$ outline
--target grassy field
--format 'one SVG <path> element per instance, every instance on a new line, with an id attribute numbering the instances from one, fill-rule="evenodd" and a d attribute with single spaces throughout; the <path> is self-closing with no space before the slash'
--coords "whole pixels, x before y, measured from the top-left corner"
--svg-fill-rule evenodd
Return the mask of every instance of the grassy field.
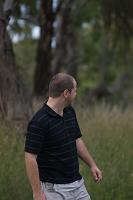
<path id="1" fill-rule="evenodd" d="M 87 188 L 91 195 L 92 199 L 97 200 L 126 200 L 133 199 L 133 122 L 132 124 L 133 118 L 133 110 L 129 109 L 122 111 L 115 107 L 113 109 L 101 107 L 102 108 L 96 107 L 93 111 L 87 110 L 83 112 L 79 110 L 78 115 L 80 120 L 80 124 L 83 135 L 84 140 L 89 150 L 92 154 L 97 162 L 98 165 L 101 169 L 103 173 L 103 181 L 99 184 L 95 184 L 90 175 L 89 171 L 84 164 L 81 165 L 81 171 L 85 179 Z"/>
<path id="2" fill-rule="evenodd" d="M 7 123 L 3 123 L 1 120 L 0 137 L 0 200 L 32 200 L 32 196 L 30 187 L 29 186 L 25 172 L 24 157 L 24 137 L 17 134 L 13 127 Z"/>
<path id="3" fill-rule="evenodd" d="M 130 107 L 124 111 L 116 107 L 111 108 L 102 106 L 104 107 L 95 107 L 92 111 L 88 108 L 84 110 L 77 107 L 77 114 L 79 121 L 84 140 L 89 150 L 97 162 L 103 173 L 103 181 L 99 184 L 94 183 L 89 170 L 81 161 L 80 164 L 80 168 L 81 172 L 84 177 L 87 188 L 90 193 L 93 200 L 129 200 L 133 199 L 133 122 L 133 111 Z M 1 121 L 0 136 L 0 200 L 32 200 L 32 195 L 30 187 L 25 173 L 24 158 L 24 138 L 16 133 L 13 127 L 8 124 Z"/>

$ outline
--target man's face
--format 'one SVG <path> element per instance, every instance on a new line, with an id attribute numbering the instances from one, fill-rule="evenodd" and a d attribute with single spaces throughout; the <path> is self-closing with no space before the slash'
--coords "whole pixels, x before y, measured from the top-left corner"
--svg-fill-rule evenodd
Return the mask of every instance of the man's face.
<path id="1" fill-rule="evenodd" d="M 72 82 L 74 82 L 74 86 L 72 90 L 70 91 L 68 91 L 68 93 L 66 97 L 66 101 L 67 105 L 70 105 L 72 103 L 76 96 L 77 90 L 77 84 L 75 80 Z"/>
<path id="2" fill-rule="evenodd" d="M 74 81 L 74 87 L 71 91 L 71 97 L 70 97 L 72 101 L 75 99 L 77 92 L 77 84 L 75 80 Z"/>

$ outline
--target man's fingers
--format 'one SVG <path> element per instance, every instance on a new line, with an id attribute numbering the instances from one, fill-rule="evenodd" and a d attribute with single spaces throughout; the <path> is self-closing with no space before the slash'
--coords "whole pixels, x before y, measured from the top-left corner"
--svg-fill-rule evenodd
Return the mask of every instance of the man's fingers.
<path id="1" fill-rule="evenodd" d="M 96 171 L 96 173 L 94 170 L 93 175 L 95 182 L 100 182 L 102 178 L 102 173 L 100 171 Z"/>
<path id="2" fill-rule="evenodd" d="M 102 179 L 102 175 L 101 171 L 99 171 L 95 174 L 97 174 L 97 182 L 100 182 Z"/>
<path id="3" fill-rule="evenodd" d="M 97 182 L 98 178 L 97 174 L 94 170 L 94 172 L 92 171 L 93 176 L 95 181 Z"/>
<path id="4" fill-rule="evenodd" d="M 102 178 L 102 173 L 97 167 L 93 167 L 92 166 L 91 171 L 93 175 L 94 181 L 96 182 L 100 182 Z"/>

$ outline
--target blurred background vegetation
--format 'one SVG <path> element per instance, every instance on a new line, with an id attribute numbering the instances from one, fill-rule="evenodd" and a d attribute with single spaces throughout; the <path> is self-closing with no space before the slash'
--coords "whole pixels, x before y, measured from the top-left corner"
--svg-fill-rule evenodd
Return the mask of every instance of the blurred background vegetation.
<path id="1" fill-rule="evenodd" d="M 96 186 L 87 178 L 87 170 L 81 162 L 81 170 L 85 176 L 88 188 L 90 188 L 93 199 L 104 200 L 125 200 L 133 198 L 133 193 L 131 187 L 133 183 L 133 169 L 131 156 L 133 153 L 131 148 L 133 129 L 132 121 L 133 117 L 132 107 L 133 95 L 133 0 L 92 0 L 37 0 L 33 1 L 23 0 L 18 2 L 17 0 L 0 0 L 0 118 L 1 126 L 0 130 L 1 152 L 1 164 L 2 177 L 0 181 L 0 199 L 7 200 L 12 196 L 14 200 L 25 199 L 32 199 L 31 191 L 25 176 L 23 156 L 23 150 L 24 140 L 23 135 L 26 131 L 27 122 L 32 115 L 44 101 L 47 97 L 48 83 L 53 74 L 60 72 L 67 72 L 74 76 L 78 82 L 78 96 L 76 101 L 77 113 L 79 118 L 80 126 L 83 127 L 84 137 L 88 145 L 94 154 L 105 174 L 105 179 L 101 185 Z"/>

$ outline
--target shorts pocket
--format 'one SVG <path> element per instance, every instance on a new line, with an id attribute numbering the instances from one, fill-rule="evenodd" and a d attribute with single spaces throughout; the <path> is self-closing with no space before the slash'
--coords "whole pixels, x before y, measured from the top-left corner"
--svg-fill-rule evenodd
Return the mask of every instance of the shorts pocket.
<path id="1" fill-rule="evenodd" d="M 54 192 L 55 191 L 54 186 L 54 185 L 55 184 L 51 183 L 46 182 L 45 184 L 45 188 L 47 191 L 48 192 Z"/>

